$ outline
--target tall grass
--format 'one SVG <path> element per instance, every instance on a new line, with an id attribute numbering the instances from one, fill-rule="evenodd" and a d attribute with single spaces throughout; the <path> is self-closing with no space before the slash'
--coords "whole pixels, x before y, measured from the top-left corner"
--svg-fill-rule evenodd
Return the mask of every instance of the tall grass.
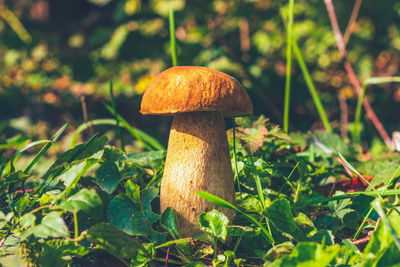
<path id="1" fill-rule="evenodd" d="M 319 96 L 304 59 L 293 32 L 293 23 L 294 10 L 290 5 L 289 1 L 289 12 L 287 20 L 285 14 L 281 13 L 282 18 L 287 30 L 288 39 L 288 43 L 287 48 L 291 46 L 295 55 L 297 61 L 304 77 L 306 84 L 316 108 L 324 127 L 327 132 L 332 132 L 332 127 L 326 114 L 326 112 L 319 97 Z M 290 88 L 291 80 L 291 72 L 292 60 L 291 51 L 287 51 L 287 61 L 286 78 L 285 91 L 284 114 L 284 131 L 287 132 L 289 125 Z M 292 25 L 289 26 L 290 22 Z"/>
<path id="2" fill-rule="evenodd" d="M 285 85 L 284 108 L 284 113 L 283 128 L 285 132 L 288 132 L 289 124 L 289 117 L 290 95 L 291 76 L 292 58 L 292 51 L 293 31 L 293 27 L 294 5 L 294 0 L 289 0 L 289 10 L 287 30 L 287 38 L 286 61 L 287 61 L 286 68 L 286 81 Z"/>
<path id="3" fill-rule="evenodd" d="M 170 7 L 169 14 L 169 22 L 170 40 L 170 45 L 172 61 L 173 66 L 177 66 L 178 65 L 177 52 L 176 40 L 175 33 L 175 29 L 174 10 L 172 4 L 172 2 Z"/>

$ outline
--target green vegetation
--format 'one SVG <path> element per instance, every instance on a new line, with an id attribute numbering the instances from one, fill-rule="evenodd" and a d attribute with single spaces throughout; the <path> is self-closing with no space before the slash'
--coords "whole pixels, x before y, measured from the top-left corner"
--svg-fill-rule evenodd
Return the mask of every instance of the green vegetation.
<path id="1" fill-rule="evenodd" d="M 216 0 L 210 1 L 129 0 L 19 1 L 0 1 L 0 195 L 0 266 L 333 266 L 394 266 L 400 264 L 400 214 L 399 210 L 400 142 L 393 133 L 400 130 L 400 97 L 398 68 L 400 44 L 400 5 L 395 1 L 335 1 L 334 7 L 331 0 L 245 1 Z M 165 160 L 170 119 L 139 115 L 140 96 L 156 74 L 168 67 L 178 65 L 200 65 L 226 72 L 237 78 L 247 90 L 255 106 L 255 116 L 227 120 L 228 136 L 236 189 L 236 203 L 232 204 L 204 191 L 194 193 L 208 201 L 236 212 L 236 216 L 231 222 L 223 213 L 213 210 L 202 214 L 198 217 L 202 233 L 191 237 L 181 237 L 175 212 L 171 207 L 160 213 L 159 191 Z"/>

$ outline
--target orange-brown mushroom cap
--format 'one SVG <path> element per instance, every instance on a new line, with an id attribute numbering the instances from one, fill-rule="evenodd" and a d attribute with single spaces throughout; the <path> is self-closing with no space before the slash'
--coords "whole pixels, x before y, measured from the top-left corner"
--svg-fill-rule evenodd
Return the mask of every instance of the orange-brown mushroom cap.
<path id="1" fill-rule="evenodd" d="M 146 90 L 142 99 L 140 112 L 143 114 L 150 114 L 167 115 L 185 112 L 208 111 L 219 111 L 223 112 L 224 116 L 239 116 L 248 115 L 253 113 L 253 106 L 246 91 L 236 79 L 224 73 L 203 67 L 193 66 L 178 66 L 165 70 L 155 77 Z"/>

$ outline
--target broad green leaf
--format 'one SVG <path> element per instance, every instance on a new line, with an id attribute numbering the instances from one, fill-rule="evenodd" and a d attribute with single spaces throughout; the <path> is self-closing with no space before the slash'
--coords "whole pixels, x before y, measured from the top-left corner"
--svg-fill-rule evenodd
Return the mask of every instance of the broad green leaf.
<path id="1" fill-rule="evenodd" d="M 58 207 L 66 211 L 73 212 L 77 212 L 81 210 L 83 211 L 92 217 L 99 220 L 102 216 L 102 201 L 96 191 L 92 189 L 88 189 L 84 188 L 66 200 L 62 201 Z"/>
<path id="2" fill-rule="evenodd" d="M 42 266 L 47 267 L 64 266 L 68 265 L 72 263 L 72 257 L 81 257 L 87 255 L 89 252 L 89 250 L 83 246 L 78 244 L 79 243 L 69 241 L 64 239 L 54 239 L 47 241 L 43 244 L 41 253 L 39 260 L 39 265 Z"/>
<path id="3" fill-rule="evenodd" d="M 285 256 L 282 260 L 275 262 L 270 266 L 288 266 L 299 267 L 320 266 L 318 267 L 330 266 L 330 264 L 335 258 L 339 251 L 339 245 L 336 245 L 325 247 L 317 243 L 304 242 L 298 244 L 295 248 L 290 255 Z"/>
<path id="4" fill-rule="evenodd" d="M 59 237 L 63 237 L 65 238 L 69 236 L 69 232 L 67 227 L 64 221 L 58 212 L 51 212 L 42 219 L 41 224 L 38 225 L 33 227 L 34 230 L 33 233 L 35 236 L 43 238 L 52 237 L 54 238 Z"/>
<path id="5" fill-rule="evenodd" d="M 134 183 L 130 180 L 128 180 L 125 184 L 125 190 L 126 194 L 131 200 L 134 204 L 139 206 L 141 205 L 140 186 Z"/>
<path id="6" fill-rule="evenodd" d="M 109 222 L 118 228 L 129 234 L 136 235 L 140 235 L 149 236 L 151 232 L 151 226 L 141 207 L 135 206 L 129 198 L 124 194 L 120 194 L 113 199 L 109 204 L 107 210 L 107 217 Z"/>
<path id="7" fill-rule="evenodd" d="M 195 261 L 197 262 L 192 262 L 185 265 L 185 267 L 206 267 L 207 265 L 201 262 L 199 262 Z"/>
<path id="8" fill-rule="evenodd" d="M 107 160 L 101 164 L 100 168 L 97 169 L 96 174 L 96 182 L 100 187 L 101 189 L 109 194 L 111 194 L 117 187 L 120 181 L 123 179 L 120 174 L 118 168 L 114 162 L 110 161 Z"/>
<path id="9" fill-rule="evenodd" d="M 88 230 L 87 236 L 88 240 L 96 244 L 106 251 L 120 259 L 131 259 L 136 257 L 138 253 L 138 250 L 142 250 L 144 249 L 140 242 L 135 239 L 123 231 L 112 225 L 108 223 L 101 223 L 94 226 Z"/>
<path id="10" fill-rule="evenodd" d="M 152 260 L 155 255 L 155 250 L 154 245 L 150 243 L 151 244 L 145 244 L 144 246 L 146 250 L 147 251 L 142 250 L 138 250 L 138 253 L 135 258 L 132 259 L 130 263 L 130 267 L 142 267 L 149 266 L 148 263 Z"/>
<path id="11" fill-rule="evenodd" d="M 237 208 L 228 202 L 222 199 L 207 192 L 201 191 L 196 191 L 196 194 L 203 198 L 209 202 L 226 208 L 234 210 L 242 214 L 259 227 L 260 227 L 262 233 L 265 238 L 266 241 L 270 243 L 274 243 L 274 240 L 271 234 L 267 231 L 263 225 L 254 218 L 251 216 L 241 211 Z"/>
<path id="12" fill-rule="evenodd" d="M 11 220 L 14 215 L 12 212 L 11 212 L 6 215 L 0 210 L 0 229 L 4 229 L 2 228 Z"/>
<path id="13" fill-rule="evenodd" d="M 224 242 L 226 241 L 227 232 L 227 228 L 225 227 L 229 224 L 229 219 L 222 213 L 216 210 L 212 210 L 212 211 L 206 213 L 202 213 L 199 215 L 199 219 L 200 229 L 215 238 L 217 238 Z"/>
<path id="14" fill-rule="evenodd" d="M 227 235 L 230 236 L 236 236 L 241 237 L 245 235 L 248 236 L 254 236 L 259 234 L 260 233 L 259 231 L 255 231 L 253 228 L 246 226 L 233 225 L 229 225 L 228 227 L 227 225 Z"/>
<path id="15" fill-rule="evenodd" d="M 24 213 L 25 209 L 29 206 L 30 201 L 29 194 L 26 193 L 25 195 L 21 197 L 14 203 L 13 204 L 14 209 L 18 215 L 19 216 L 20 216 Z"/>
<path id="16" fill-rule="evenodd" d="M 88 142 L 83 144 L 78 145 L 73 148 L 66 151 L 59 155 L 54 163 L 46 172 L 43 177 L 47 177 L 53 174 L 57 174 L 64 169 L 80 163 L 82 160 L 87 158 L 91 156 L 102 149 L 108 140 L 107 136 L 102 136 L 98 138 L 93 140 L 89 144 Z"/>
<path id="17" fill-rule="evenodd" d="M 164 149 L 159 151 L 154 151 L 139 153 L 128 153 L 126 156 L 126 160 L 131 163 L 139 165 L 145 167 L 151 167 L 154 162 L 161 160 L 165 157 L 165 153 Z"/>
<path id="18" fill-rule="evenodd" d="M 335 237 L 332 232 L 331 230 L 321 229 L 320 228 L 312 237 L 312 239 L 316 241 L 322 243 L 323 241 L 325 245 L 331 245 L 335 244 Z"/>
<path id="19" fill-rule="evenodd" d="M 102 157 L 103 160 L 108 160 L 114 162 L 116 161 L 124 154 L 123 151 L 116 147 L 112 146 L 105 145 Z"/>
<path id="20" fill-rule="evenodd" d="M 356 169 L 363 174 L 367 174 L 374 177 L 369 186 L 368 190 L 379 185 L 386 184 L 399 167 L 400 165 L 400 156 L 396 156 L 388 159 L 382 159 L 365 161 L 360 164 L 355 164 Z M 400 177 L 400 173 L 399 172 L 394 178 Z"/>
<path id="21" fill-rule="evenodd" d="M 64 183 L 65 187 L 70 187 L 73 183 L 77 176 L 81 173 L 84 168 L 86 164 L 86 162 L 80 162 L 82 163 L 73 166 L 68 170 L 58 177 L 58 179 L 62 181 Z"/>
<path id="22" fill-rule="evenodd" d="M 181 238 L 181 235 L 179 231 L 178 220 L 178 218 L 176 213 L 171 207 L 167 207 L 169 208 L 166 208 L 162 215 L 160 220 L 161 224 L 171 235 L 174 239 L 178 239 Z"/>
<path id="23" fill-rule="evenodd" d="M 166 242 L 162 244 L 157 246 L 156 249 L 162 248 L 164 247 L 168 247 L 172 245 L 177 245 L 179 247 L 186 246 L 194 239 L 190 238 L 180 238 L 182 239 L 178 239 Z"/>
<path id="24" fill-rule="evenodd" d="M 297 224 L 294 219 L 291 211 L 291 207 L 289 201 L 285 199 L 278 199 L 273 201 L 266 211 L 266 215 L 270 220 L 276 228 L 282 232 L 290 234 L 295 240 L 300 241 L 304 241 L 309 240 L 302 230 Z"/>
<path id="25" fill-rule="evenodd" d="M 148 188 L 142 190 L 141 198 L 142 196 L 143 207 L 144 213 L 150 223 L 153 223 L 157 221 L 160 217 L 160 216 L 152 212 L 151 205 L 152 200 L 157 196 L 159 190 L 157 189 L 159 188 L 152 187 L 150 187 Z"/>
<path id="26" fill-rule="evenodd" d="M 36 217 L 35 215 L 30 213 L 27 213 L 21 217 L 19 221 L 19 223 L 21 226 L 26 228 L 27 227 L 33 226 L 35 223 Z"/>

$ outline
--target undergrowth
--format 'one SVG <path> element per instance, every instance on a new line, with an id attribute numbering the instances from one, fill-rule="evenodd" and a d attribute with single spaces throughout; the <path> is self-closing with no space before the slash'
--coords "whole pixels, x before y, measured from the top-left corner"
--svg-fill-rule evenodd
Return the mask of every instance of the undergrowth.
<path id="1" fill-rule="evenodd" d="M 61 153 L 46 171 L 36 170 L 36 165 L 52 145 L 58 142 L 67 126 L 62 127 L 51 139 L 31 143 L 19 150 L 7 161 L 3 156 L 1 161 L 0 206 L 1 248 L 2 264 L 24 260 L 33 265 L 44 266 L 158 266 L 162 265 L 175 266 L 303 266 L 389 266 L 400 262 L 399 243 L 400 223 L 397 178 L 400 174 L 400 157 L 398 153 L 363 154 L 357 148 L 335 134 L 324 132 L 286 134 L 262 116 L 258 118 L 237 118 L 235 131 L 229 130 L 228 136 L 236 182 L 236 204 L 233 205 L 205 192 L 195 192 L 210 202 L 236 210 L 236 217 L 230 223 L 225 215 L 215 210 L 199 215 L 199 221 L 203 234 L 189 238 L 181 238 L 174 211 L 170 208 L 160 215 L 158 196 L 166 151 L 153 149 L 139 153 L 125 153 L 118 147 L 107 145 L 107 136 L 96 135 L 87 141 Z M 35 146 L 44 146 L 34 159 L 23 164 L 17 164 L 25 150 Z M 15 140 L 1 140 L 4 147 Z M 18 169 L 15 165 L 28 167 Z"/>

